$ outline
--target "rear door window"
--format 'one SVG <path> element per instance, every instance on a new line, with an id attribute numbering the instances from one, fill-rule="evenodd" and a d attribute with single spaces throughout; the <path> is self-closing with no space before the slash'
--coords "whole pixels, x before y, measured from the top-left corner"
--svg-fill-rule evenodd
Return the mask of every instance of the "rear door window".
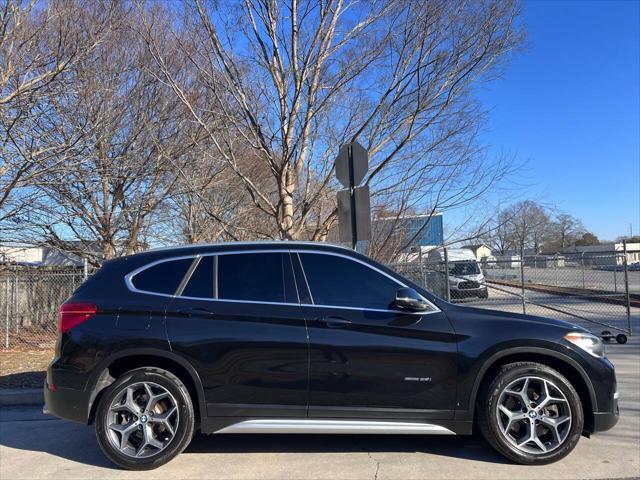
<path id="1" fill-rule="evenodd" d="M 218 255 L 218 298 L 222 300 L 237 300 L 267 302 L 285 302 L 285 269 L 283 264 L 286 257 L 281 253 L 245 253 Z"/>
<path id="2" fill-rule="evenodd" d="M 214 298 L 214 268 L 213 268 L 215 256 L 203 256 L 200 260 L 183 291 L 181 296 L 208 299 Z"/>
<path id="3" fill-rule="evenodd" d="M 131 282 L 136 289 L 147 292 L 173 295 L 176 291 L 186 273 L 193 262 L 193 258 L 187 258 L 162 262 L 147 268 L 132 277 Z"/>

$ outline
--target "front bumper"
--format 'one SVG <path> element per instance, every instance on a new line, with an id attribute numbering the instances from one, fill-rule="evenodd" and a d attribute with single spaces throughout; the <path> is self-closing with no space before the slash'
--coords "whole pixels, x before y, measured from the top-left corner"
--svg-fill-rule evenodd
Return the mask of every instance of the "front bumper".
<path id="1" fill-rule="evenodd" d="M 457 298 L 476 297 L 487 296 L 487 288 L 484 284 L 478 288 L 470 288 L 460 289 L 454 286 L 450 286 L 450 292 L 451 298 Z"/>
<path id="2" fill-rule="evenodd" d="M 614 427 L 617 423 L 619 419 L 618 395 L 617 391 L 614 395 L 612 405 L 612 411 L 604 412 L 594 412 L 593 427 L 593 433 L 606 431 Z"/>

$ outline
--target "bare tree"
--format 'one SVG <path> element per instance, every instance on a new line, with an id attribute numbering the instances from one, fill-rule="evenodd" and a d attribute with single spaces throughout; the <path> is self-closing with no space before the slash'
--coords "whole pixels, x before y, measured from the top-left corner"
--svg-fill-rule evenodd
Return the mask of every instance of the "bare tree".
<path id="1" fill-rule="evenodd" d="M 183 104 L 150 72 L 155 65 L 145 45 L 133 28 L 142 14 L 167 15 L 165 9 L 141 13 L 122 4 L 118 9 L 119 22 L 113 25 L 103 44 L 74 64 L 68 74 L 72 76 L 73 88 L 60 93 L 53 102 L 53 120 L 46 125 L 47 135 L 52 138 L 74 137 L 78 139 L 72 151 L 60 159 L 63 167 L 41 175 L 35 188 L 40 198 L 36 218 L 31 221 L 42 243 L 70 251 L 80 251 L 96 263 L 117 255 L 132 253 L 145 247 L 142 240 L 150 235 L 149 219 L 177 187 L 179 174 L 200 152 L 193 147 L 199 143 L 200 127 L 192 122 L 187 122 Z"/>
<path id="2" fill-rule="evenodd" d="M 553 234 L 552 220 L 547 208 L 542 205 L 531 200 L 524 200 L 504 208 L 497 215 L 491 230 L 487 235 L 482 237 L 485 242 L 489 244 L 496 253 L 503 255 L 510 251 L 518 251 L 524 254 L 528 248 L 535 253 L 540 253 L 543 246 L 550 242 Z"/>
<path id="3" fill-rule="evenodd" d="M 51 137 L 48 131 L 55 120 L 51 115 L 53 109 L 52 101 L 69 86 L 68 72 L 100 46 L 114 22 L 112 5 L 108 2 L 94 2 L 93 8 L 80 8 L 76 1 L 52 1 L 42 4 L 37 1 L 6 0 L 0 8 L 0 221 L 5 231 L 11 230 L 11 222 L 27 210 L 33 199 L 33 190 L 24 187 L 34 184 L 41 176 L 54 171 L 69 159 L 68 152 L 74 148 L 77 137 L 69 135 Z"/>
<path id="4" fill-rule="evenodd" d="M 518 247 L 514 233 L 513 225 L 511 221 L 512 217 L 515 212 L 511 209 L 505 208 L 497 213 L 495 217 L 491 222 L 491 227 L 489 231 L 478 237 L 489 246 L 494 254 L 501 255 L 505 255 L 510 251 Z"/>
<path id="5" fill-rule="evenodd" d="M 548 245 L 551 247 L 564 248 L 573 245 L 578 238 L 586 231 L 582 221 L 569 214 L 562 212 L 555 216 L 552 227 L 554 236 L 554 240 L 553 245 Z"/>
<path id="6" fill-rule="evenodd" d="M 472 97 L 472 85 L 499 73 L 501 64 L 519 44 L 523 34 L 514 24 L 519 11 L 512 2 L 419 2 L 392 0 L 366 3 L 332 0 L 320 3 L 311 0 L 212 2 L 193 0 L 182 11 L 182 20 L 165 26 L 173 31 L 173 47 L 157 41 L 158 22 L 147 17 L 143 33 L 164 78 L 195 120 L 207 133 L 207 141 L 241 186 L 254 223 L 262 230 L 253 235 L 287 239 L 304 238 L 323 240 L 336 221 L 333 172 L 333 158 L 340 144 L 357 139 L 371 152 L 371 165 L 365 181 L 372 189 L 373 199 L 393 199 L 403 207 L 431 211 L 467 204 L 480 196 L 504 174 L 506 166 L 486 159 L 475 138 L 483 114 Z M 193 75 L 173 70 L 170 64 L 173 58 L 183 57 Z"/>
<path id="7" fill-rule="evenodd" d="M 506 159 L 487 159 L 476 135 L 484 116 L 473 96 L 473 85 L 493 78 L 523 37 L 515 22 L 519 10 L 512 1 L 460 2 L 433 1 L 423 5 L 409 0 L 360 1 L 239 0 L 232 2 L 191 1 L 171 6 L 154 2 L 66 2 L 55 0 L 40 4 L 8 0 L 2 20 L 0 87 L 3 129 L 0 216 L 15 223 L 15 231 L 67 250 L 89 252 L 94 260 L 135 251 L 149 242 L 206 241 L 225 239 L 284 238 L 326 239 L 336 224 L 334 157 L 340 144 L 358 139 L 372 154 L 365 182 L 371 187 L 373 206 L 385 206 L 398 219 L 412 212 L 431 213 L 474 203 L 509 171 Z M 413 241 L 381 228 L 371 244 L 369 254 L 390 259 Z"/>

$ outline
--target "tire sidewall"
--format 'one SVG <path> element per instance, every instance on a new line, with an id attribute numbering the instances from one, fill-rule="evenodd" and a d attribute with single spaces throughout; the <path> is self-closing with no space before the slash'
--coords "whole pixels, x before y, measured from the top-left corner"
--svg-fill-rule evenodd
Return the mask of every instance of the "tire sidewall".
<path id="1" fill-rule="evenodd" d="M 193 435 L 194 427 L 194 414 L 192 402 L 188 391 L 182 382 L 175 376 L 169 372 L 155 368 L 140 368 L 126 373 L 116 380 L 101 397 L 96 414 L 95 428 L 98 442 L 103 452 L 110 460 L 124 468 L 132 470 L 147 470 L 155 468 L 169 461 L 183 451 L 189 443 Z M 153 382 L 165 388 L 173 395 L 177 402 L 179 418 L 177 429 L 171 443 L 162 451 L 150 457 L 137 459 L 123 454 L 112 445 L 108 437 L 107 416 L 109 408 L 117 393 L 121 392 L 125 386 L 141 382 Z"/>
<path id="2" fill-rule="evenodd" d="M 495 442 L 489 442 L 503 454 L 519 463 L 530 464 L 542 464 L 554 462 L 564 457 L 573 450 L 580 438 L 584 425 L 584 416 L 581 402 L 575 389 L 567 379 L 559 373 L 552 369 L 542 365 L 531 365 L 512 369 L 496 377 L 488 389 L 483 413 L 487 421 L 487 426 Z M 563 444 L 558 448 L 546 454 L 532 454 L 520 451 L 506 439 L 499 428 L 496 410 L 500 395 L 504 388 L 512 382 L 524 376 L 538 377 L 552 382 L 555 386 L 559 388 L 568 400 L 572 417 L 570 431 Z"/>

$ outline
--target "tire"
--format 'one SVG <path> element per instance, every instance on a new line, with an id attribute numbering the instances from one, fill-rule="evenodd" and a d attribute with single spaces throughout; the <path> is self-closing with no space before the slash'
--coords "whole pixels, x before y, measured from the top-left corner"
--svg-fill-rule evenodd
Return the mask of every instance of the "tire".
<path id="1" fill-rule="evenodd" d="M 187 389 L 178 377 L 167 371 L 152 367 L 143 367 L 125 373 L 114 382 L 101 397 L 96 414 L 95 427 L 97 440 L 104 454 L 114 463 L 128 470 L 148 470 L 156 468 L 168 462 L 185 449 L 193 437 L 195 420 L 192 401 Z M 115 443 L 120 443 L 124 440 L 121 428 L 128 432 L 125 448 L 118 448 Z"/>
<path id="2" fill-rule="evenodd" d="M 478 425 L 483 436 L 493 448 L 506 457 L 517 463 L 526 465 L 547 464 L 560 460 L 571 452 L 578 443 L 584 427 L 584 415 L 582 405 L 575 388 L 565 377 L 555 370 L 545 365 L 532 362 L 518 362 L 502 366 L 493 378 L 488 381 L 480 392 L 477 402 Z M 543 385 L 547 385 L 550 399 L 545 406 L 543 396 L 535 398 L 536 390 L 542 391 Z M 534 401 L 527 396 L 522 396 L 526 378 L 529 378 L 528 391 Z M 520 405 L 525 402 L 525 397 L 530 400 L 525 413 Z M 499 410 L 499 404 L 511 412 L 508 418 L 503 410 Z M 550 422 L 561 422 L 554 428 L 548 427 Z M 526 441 L 531 437 L 532 427 L 536 438 L 530 441 Z M 537 405 L 536 400 L 544 406 Z"/>

